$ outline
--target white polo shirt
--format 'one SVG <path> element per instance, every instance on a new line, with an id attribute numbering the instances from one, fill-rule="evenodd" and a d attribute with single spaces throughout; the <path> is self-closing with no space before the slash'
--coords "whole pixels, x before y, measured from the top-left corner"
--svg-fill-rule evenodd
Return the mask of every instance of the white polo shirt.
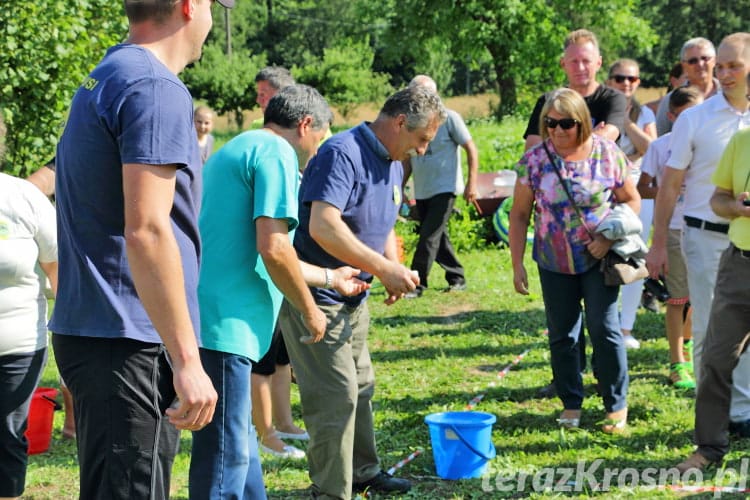
<path id="1" fill-rule="evenodd" d="M 666 163 L 670 156 L 669 146 L 671 133 L 670 131 L 654 140 L 650 143 L 646 152 L 643 157 L 641 166 L 642 172 L 649 175 L 657 180 L 657 186 L 662 186 Z M 685 187 L 683 182 L 674 208 L 672 217 L 669 223 L 669 229 L 682 229 L 684 224 L 683 219 L 683 210 Z"/>
<path id="2" fill-rule="evenodd" d="M 684 183 L 686 187 L 683 209 L 684 215 L 716 223 L 728 223 L 728 220 L 717 216 L 710 207 L 710 200 L 715 188 L 711 181 L 711 177 L 730 138 L 739 130 L 750 126 L 750 111 L 741 113 L 729 104 L 722 93 L 718 93 L 700 104 L 682 112 L 674 124 L 671 135 L 670 148 L 671 153 L 666 166 L 676 169 L 686 170 Z"/>

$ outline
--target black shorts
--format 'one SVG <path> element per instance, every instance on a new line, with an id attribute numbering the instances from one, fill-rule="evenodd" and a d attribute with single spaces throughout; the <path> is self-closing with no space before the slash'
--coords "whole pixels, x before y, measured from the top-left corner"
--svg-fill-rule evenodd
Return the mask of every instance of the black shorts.
<path id="1" fill-rule="evenodd" d="M 164 411 L 176 400 L 172 369 L 164 346 L 123 338 L 111 339 L 53 334 L 52 341 L 56 360 L 61 373 L 73 395 L 80 468 L 80 498 L 99 500 L 128 500 L 132 498 L 168 498 L 172 465 L 179 443 L 180 432 L 169 421 Z"/>
<path id="2" fill-rule="evenodd" d="M 290 364 L 289 357 L 280 328 L 277 322 L 268 352 L 257 362 L 253 362 L 251 371 L 256 374 L 269 376 L 276 372 L 276 365 L 286 365 Z"/>

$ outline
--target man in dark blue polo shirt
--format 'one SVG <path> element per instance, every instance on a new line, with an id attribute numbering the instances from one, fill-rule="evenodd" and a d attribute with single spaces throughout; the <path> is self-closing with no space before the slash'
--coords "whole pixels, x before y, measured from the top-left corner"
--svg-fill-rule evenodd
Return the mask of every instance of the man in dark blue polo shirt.
<path id="1" fill-rule="evenodd" d="M 361 279 L 369 282 L 375 275 L 387 290 L 387 303 L 393 303 L 417 287 L 420 279 L 398 261 L 393 228 L 401 201 L 402 161 L 415 154 L 423 155 L 447 114 L 438 95 L 422 86 L 400 90 L 388 99 L 374 122 L 361 124 L 326 141 L 305 171 L 300 190 L 300 221 L 294 244 L 301 260 L 326 268 L 348 265 L 362 270 Z M 314 497 L 351 499 L 352 490 L 407 491 L 411 485 L 408 481 L 391 477 L 381 469 L 375 446 L 371 400 L 374 390 L 374 377 L 367 345 L 369 322 L 367 292 L 351 297 L 344 297 L 327 285 L 312 290 L 317 303 L 329 320 L 323 341 L 313 344 L 299 342 L 308 334 L 298 313 L 286 302 L 282 306 L 281 327 L 299 384 L 305 424 L 310 436 L 308 457 Z"/>

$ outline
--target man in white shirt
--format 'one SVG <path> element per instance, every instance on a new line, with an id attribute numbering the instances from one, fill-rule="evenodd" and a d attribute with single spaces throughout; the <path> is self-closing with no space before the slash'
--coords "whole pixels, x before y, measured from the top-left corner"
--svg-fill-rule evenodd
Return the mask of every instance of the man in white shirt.
<path id="1" fill-rule="evenodd" d="M 672 215 L 681 184 L 685 183 L 683 251 L 687 262 L 690 298 L 693 309 L 694 367 L 696 381 L 700 379 L 701 359 L 720 256 L 729 244 L 727 219 L 718 216 L 712 211 L 709 201 L 714 190 L 710 179 L 729 140 L 735 132 L 750 125 L 745 77 L 750 67 L 750 44 L 747 33 L 736 33 L 726 37 L 719 47 L 716 59 L 716 73 L 723 90 L 700 105 L 683 112 L 674 125 L 670 144 L 671 154 L 656 200 L 652 245 L 646 260 L 652 277 L 668 274 L 666 245 L 669 221 Z M 750 358 L 743 356 L 735 371 L 731 416 L 735 432 L 750 436 Z"/>

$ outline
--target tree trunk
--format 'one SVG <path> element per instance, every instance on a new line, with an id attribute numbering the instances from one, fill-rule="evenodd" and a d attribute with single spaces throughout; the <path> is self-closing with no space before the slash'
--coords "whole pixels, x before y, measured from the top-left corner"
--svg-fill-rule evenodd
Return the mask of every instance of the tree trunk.
<path id="1" fill-rule="evenodd" d="M 495 111 L 495 115 L 498 120 L 502 120 L 502 118 L 511 114 L 515 111 L 517 104 L 517 100 L 516 83 L 513 77 L 507 73 L 507 68 L 510 60 L 510 56 L 504 48 L 498 44 L 494 44 L 486 46 L 492 57 L 497 80 L 500 102 Z"/>
<path id="2" fill-rule="evenodd" d="M 505 76 L 501 76 L 500 70 L 496 69 L 498 75 L 498 79 L 500 102 L 497 112 L 497 118 L 500 119 L 513 113 L 517 106 L 517 97 L 515 80 L 511 77 Z"/>
<path id="3" fill-rule="evenodd" d="M 244 116 L 242 108 L 234 111 L 234 119 L 239 131 L 242 132 L 244 129 Z"/>

